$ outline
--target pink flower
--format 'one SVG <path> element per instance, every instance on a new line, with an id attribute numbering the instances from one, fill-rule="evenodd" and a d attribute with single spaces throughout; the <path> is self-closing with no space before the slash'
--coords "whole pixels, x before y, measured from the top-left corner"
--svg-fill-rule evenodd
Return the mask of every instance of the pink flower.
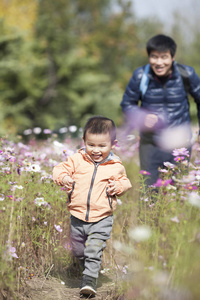
<path id="1" fill-rule="evenodd" d="M 151 173 L 145 170 L 140 170 L 140 174 L 145 175 L 151 175 Z"/>
<path id="2" fill-rule="evenodd" d="M 173 150 L 172 155 L 175 156 L 183 155 L 189 157 L 189 150 L 188 152 L 187 148 L 181 148 Z"/>
<path id="3" fill-rule="evenodd" d="M 183 156 L 178 156 L 173 159 L 176 161 L 176 162 L 185 160 L 185 157 Z"/>
<path id="4" fill-rule="evenodd" d="M 16 201 L 16 199 L 12 196 L 14 195 L 8 195 L 7 197 L 11 200 Z"/>
<path id="5" fill-rule="evenodd" d="M 194 186 L 190 184 L 186 184 L 188 185 L 184 186 L 185 189 L 190 190 L 197 190 L 197 186 Z"/>
<path id="6" fill-rule="evenodd" d="M 64 248 L 67 250 L 71 251 L 72 249 L 72 247 L 70 243 L 65 243 Z"/>
<path id="7" fill-rule="evenodd" d="M 9 246 L 8 253 L 11 257 L 18 258 L 17 254 L 16 253 L 16 248 L 14 247 L 10 247 Z"/>
<path id="8" fill-rule="evenodd" d="M 157 187 L 166 186 L 167 186 L 167 185 L 172 183 L 172 179 L 164 180 L 163 180 L 159 178 L 153 186 Z"/>

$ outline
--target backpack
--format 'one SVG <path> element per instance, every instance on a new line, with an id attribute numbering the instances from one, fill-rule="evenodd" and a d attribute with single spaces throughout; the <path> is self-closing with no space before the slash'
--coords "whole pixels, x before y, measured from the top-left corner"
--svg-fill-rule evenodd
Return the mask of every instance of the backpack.
<path id="1" fill-rule="evenodd" d="M 139 88 L 143 99 L 144 94 L 145 94 L 148 87 L 149 81 L 149 79 L 148 74 L 150 69 L 150 64 L 146 64 L 144 70 L 140 83 L 140 87 Z M 189 93 L 190 87 L 190 82 L 188 73 L 184 67 L 182 65 L 178 64 L 177 65 L 178 69 L 180 74 L 181 75 L 184 86 L 186 93 Z"/>

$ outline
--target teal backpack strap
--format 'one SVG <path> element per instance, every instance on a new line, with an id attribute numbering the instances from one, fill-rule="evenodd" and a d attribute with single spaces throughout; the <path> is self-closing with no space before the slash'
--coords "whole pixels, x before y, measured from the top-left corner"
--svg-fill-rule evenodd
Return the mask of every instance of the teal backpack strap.
<path id="1" fill-rule="evenodd" d="M 187 71 L 184 67 L 183 65 L 177 63 L 177 65 L 180 75 L 181 75 L 184 86 L 184 88 L 187 94 L 188 92 L 189 94 L 190 88 L 190 83 L 189 76 Z"/>
<path id="2" fill-rule="evenodd" d="M 143 97 L 146 92 L 147 88 L 148 88 L 149 80 L 148 74 L 150 69 L 150 64 L 146 64 L 148 65 L 145 65 L 143 74 L 140 82 L 140 86 L 139 89 L 141 93 L 142 99 Z"/>

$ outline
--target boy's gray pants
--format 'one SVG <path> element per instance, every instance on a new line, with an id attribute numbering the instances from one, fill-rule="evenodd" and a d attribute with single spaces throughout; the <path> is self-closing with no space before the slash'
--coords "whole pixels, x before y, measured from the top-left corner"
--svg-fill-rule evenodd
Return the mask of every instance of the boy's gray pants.
<path id="1" fill-rule="evenodd" d="M 113 221 L 113 215 L 109 216 L 97 222 L 86 222 L 82 221 L 71 215 L 71 243 L 73 254 L 79 259 L 84 261 L 84 269 L 83 274 L 88 275 L 95 278 L 98 278 L 101 262 L 102 253 L 106 246 L 106 240 L 110 239 L 110 234 L 112 229 Z"/>

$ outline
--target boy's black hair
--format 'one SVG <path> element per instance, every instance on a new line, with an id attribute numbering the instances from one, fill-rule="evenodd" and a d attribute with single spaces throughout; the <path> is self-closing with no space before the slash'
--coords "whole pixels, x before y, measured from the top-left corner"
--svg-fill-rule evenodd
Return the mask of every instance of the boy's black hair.
<path id="1" fill-rule="evenodd" d="M 101 116 L 94 116 L 90 118 L 89 118 L 85 125 L 83 135 L 83 139 L 85 140 L 86 135 L 87 131 L 89 133 L 96 134 L 109 133 L 111 138 L 111 143 L 114 144 L 114 142 L 116 139 L 116 127 L 114 121 L 108 118 Z"/>
<path id="2" fill-rule="evenodd" d="M 172 57 L 175 55 L 177 46 L 175 42 L 171 37 L 161 34 L 155 36 L 150 39 L 149 40 L 146 45 L 146 49 L 149 57 L 150 53 L 151 55 L 151 51 L 165 52 L 169 50 Z"/>

